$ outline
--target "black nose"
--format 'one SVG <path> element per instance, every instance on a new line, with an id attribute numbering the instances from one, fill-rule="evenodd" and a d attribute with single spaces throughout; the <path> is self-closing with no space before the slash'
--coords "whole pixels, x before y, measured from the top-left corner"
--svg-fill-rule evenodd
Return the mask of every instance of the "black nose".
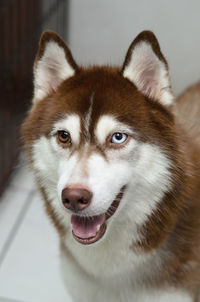
<path id="1" fill-rule="evenodd" d="M 79 211 L 80 211 L 86 208 L 90 205 L 92 197 L 92 192 L 88 190 L 81 187 L 80 188 L 78 187 L 72 188 L 74 187 L 66 187 L 62 192 L 62 201 L 64 206 L 68 209 L 76 212 Z"/>

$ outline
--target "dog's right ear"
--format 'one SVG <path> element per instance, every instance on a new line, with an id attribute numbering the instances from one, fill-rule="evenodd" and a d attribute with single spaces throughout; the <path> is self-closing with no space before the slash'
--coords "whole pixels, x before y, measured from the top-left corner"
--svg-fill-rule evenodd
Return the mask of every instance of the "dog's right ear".
<path id="1" fill-rule="evenodd" d="M 33 102 L 36 102 L 42 99 L 57 89 L 61 82 L 68 78 L 72 76 L 78 71 L 78 67 L 72 56 L 70 51 L 63 40 L 55 33 L 51 31 L 45 31 L 42 35 L 40 40 L 39 47 L 34 64 L 34 97 Z"/>

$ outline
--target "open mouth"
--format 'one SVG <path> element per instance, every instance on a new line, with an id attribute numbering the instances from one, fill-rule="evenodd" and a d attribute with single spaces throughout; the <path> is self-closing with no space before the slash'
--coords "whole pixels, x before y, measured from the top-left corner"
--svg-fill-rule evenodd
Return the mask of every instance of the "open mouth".
<path id="1" fill-rule="evenodd" d="M 72 215 L 71 219 L 72 227 L 72 233 L 75 239 L 80 243 L 85 244 L 83 245 L 88 245 L 98 241 L 101 237 L 102 238 L 105 233 L 107 226 L 106 221 L 115 213 L 124 194 L 125 188 L 125 186 L 123 186 L 113 202 L 109 208 L 106 213 L 101 214 L 97 216 L 87 217 L 82 216 Z"/>

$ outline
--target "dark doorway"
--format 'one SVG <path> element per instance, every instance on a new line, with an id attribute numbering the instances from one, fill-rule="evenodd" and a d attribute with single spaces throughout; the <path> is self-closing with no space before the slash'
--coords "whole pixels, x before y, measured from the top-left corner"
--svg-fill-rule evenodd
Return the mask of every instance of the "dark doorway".
<path id="1" fill-rule="evenodd" d="M 1 0 L 0 5 L 0 33 L 1 37 L 0 58 L 1 73 L 0 90 L 0 193 L 1 193 L 7 181 L 18 156 L 20 150 L 19 131 L 22 120 L 30 104 L 32 93 L 32 69 L 34 58 L 37 48 L 40 35 L 44 29 L 52 29 L 62 36 L 66 41 L 67 31 L 68 0 L 42 0 Z"/>

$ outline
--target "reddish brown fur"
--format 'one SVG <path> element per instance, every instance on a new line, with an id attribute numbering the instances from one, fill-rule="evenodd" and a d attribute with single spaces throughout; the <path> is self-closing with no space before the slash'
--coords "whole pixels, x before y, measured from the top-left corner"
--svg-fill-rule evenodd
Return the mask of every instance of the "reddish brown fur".
<path id="1" fill-rule="evenodd" d="M 129 125 L 138 133 L 138 140 L 151 142 L 161 146 L 165 154 L 174 162 L 171 169 L 173 186 L 171 191 L 166 194 L 156 211 L 151 216 L 146 224 L 138 231 L 142 233 L 144 239 L 136 245 L 130 247 L 136 250 L 148 251 L 159 248 L 169 252 L 167 258 L 163 258 L 163 269 L 155 278 L 152 283 L 163 286 L 167 283 L 179 287 L 187 288 L 196 297 L 200 284 L 200 163 L 199 150 L 200 132 L 199 121 L 195 125 L 195 131 L 188 132 L 190 122 L 194 118 L 200 117 L 200 102 L 192 101 L 193 94 L 200 93 L 200 85 L 186 92 L 178 99 L 177 104 L 173 110 L 168 110 L 157 102 L 143 96 L 132 83 L 122 77 L 121 70 L 117 68 L 107 67 L 92 67 L 87 69 L 79 68 L 77 74 L 62 83 L 57 91 L 38 103 L 23 124 L 22 131 L 23 140 L 27 151 L 30 152 L 33 142 L 43 135 L 48 136 L 52 124 L 59 119 L 66 113 L 77 113 L 83 119 L 89 108 L 91 95 L 93 95 L 93 106 L 90 130 L 90 141 L 91 147 L 103 153 L 102 147 L 97 145 L 93 131 L 98 119 L 101 115 L 110 113 L 120 121 Z M 43 196 L 46 201 L 47 213 L 50 215 L 62 238 L 64 232 L 47 199 L 43 191 Z M 150 36 L 154 50 L 161 59 L 167 64 L 155 39 Z M 195 106 L 195 116 L 188 117 L 188 111 L 190 106 Z M 82 134 L 82 143 L 89 138 Z M 75 65 L 71 53 L 67 53 L 70 57 L 71 62 Z M 124 64 L 126 65 L 129 59 L 129 50 Z M 39 52 L 38 59 L 42 54 L 44 45 Z M 148 39 L 147 31 L 142 38 Z M 134 47 L 134 42 L 130 48 Z M 187 101 L 190 96 L 191 100 Z M 185 123 L 186 119 L 190 120 Z"/>
<path id="2" fill-rule="evenodd" d="M 200 99 L 200 82 L 198 82 L 190 87 L 184 92 L 180 95 L 173 109 L 174 109 L 174 113 L 176 116 L 179 122 L 182 126 L 184 128 L 189 132 L 191 137 L 192 137 L 193 143 L 196 142 L 199 146 L 200 144 L 200 105 L 199 107 Z"/>

